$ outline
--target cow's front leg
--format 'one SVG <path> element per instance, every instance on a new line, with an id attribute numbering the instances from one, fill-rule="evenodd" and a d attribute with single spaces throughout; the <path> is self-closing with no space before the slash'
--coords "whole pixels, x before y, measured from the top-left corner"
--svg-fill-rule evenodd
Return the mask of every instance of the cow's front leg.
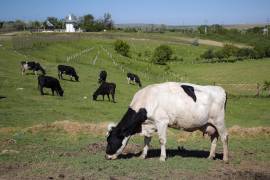
<path id="1" fill-rule="evenodd" d="M 108 93 L 107 96 L 109 101 L 110 101 L 110 97 Z"/>
<path id="2" fill-rule="evenodd" d="M 41 96 L 42 95 L 44 95 L 43 88 L 42 86 L 39 86 Z"/>
<path id="3" fill-rule="evenodd" d="M 144 136 L 144 146 L 142 154 L 140 156 L 141 159 L 145 159 L 147 155 L 148 150 L 150 145 L 151 139 L 151 137 Z"/>
<path id="4" fill-rule="evenodd" d="M 157 129 L 159 137 L 159 141 L 161 146 L 161 150 L 160 161 L 165 161 L 166 159 L 166 133 L 168 125 L 165 123 L 158 123 L 157 125 Z"/>
<path id="5" fill-rule="evenodd" d="M 216 144 L 218 139 L 218 135 L 216 132 L 215 134 L 211 136 L 211 146 L 210 153 L 208 157 L 208 159 L 214 159 L 215 157 L 216 148 Z"/>
<path id="6" fill-rule="evenodd" d="M 55 89 L 51 88 L 52 94 L 54 97 L 54 90 Z"/>

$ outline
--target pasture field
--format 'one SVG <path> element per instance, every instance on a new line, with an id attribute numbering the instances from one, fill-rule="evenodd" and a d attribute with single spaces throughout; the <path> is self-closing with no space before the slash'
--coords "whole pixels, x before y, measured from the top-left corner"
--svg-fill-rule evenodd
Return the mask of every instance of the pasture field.
<path id="1" fill-rule="evenodd" d="M 218 178 L 229 179 L 270 179 L 269 167 L 270 163 L 270 99 L 266 91 L 259 97 L 255 97 L 257 83 L 262 83 L 270 78 L 270 59 L 256 60 L 246 60 L 234 63 L 203 63 L 198 60 L 201 53 L 208 49 L 208 45 L 193 46 L 188 42 L 179 40 L 171 34 L 153 34 L 115 33 L 56 34 L 25 34 L 9 37 L 0 38 L 0 96 L 5 98 L 0 98 L 0 179 L 150 179 L 203 179 L 207 178 L 214 179 Z M 144 87 L 149 84 L 167 81 L 178 81 L 202 84 L 216 84 L 225 88 L 229 95 L 226 113 L 226 123 L 230 133 L 229 145 L 230 153 L 230 164 L 224 164 L 220 159 L 222 155 L 222 144 L 218 143 L 217 154 L 217 159 L 212 161 L 207 159 L 210 146 L 210 139 L 202 136 L 201 132 L 187 133 L 175 130 L 169 130 L 168 135 L 167 153 L 169 157 L 165 163 L 159 162 L 159 145 L 157 136 L 153 138 L 148 158 L 144 160 L 137 158 L 143 146 L 143 138 L 138 136 L 133 137 L 130 141 L 125 154 L 115 161 L 108 161 L 104 159 L 106 142 L 105 134 L 107 122 L 118 122 L 126 110 L 135 92 L 139 90 L 138 86 L 127 84 L 126 75 L 130 71 L 139 75 Z M 20 70 L 20 64 L 21 60 L 36 60 L 46 69 L 47 74 L 57 78 L 57 64 L 66 64 L 75 67 L 80 77 L 79 82 L 71 82 L 68 77 L 60 81 L 64 91 L 64 97 L 52 96 L 50 90 L 44 90 L 48 94 L 42 97 L 37 88 L 37 77 L 30 72 L 22 77 Z M 106 70 L 108 74 L 108 82 L 116 82 L 116 103 L 108 102 L 106 96 L 103 102 L 99 96 L 98 101 L 92 101 L 92 95 L 98 86 L 97 81 L 100 70 Z M 149 64 L 153 49 L 161 44 L 169 44 L 180 60 L 169 62 L 166 66 Z M 122 57 L 114 52 L 113 44 L 116 39 L 123 39 L 131 45 L 131 58 Z M 214 46 L 210 48 L 220 48 Z"/>

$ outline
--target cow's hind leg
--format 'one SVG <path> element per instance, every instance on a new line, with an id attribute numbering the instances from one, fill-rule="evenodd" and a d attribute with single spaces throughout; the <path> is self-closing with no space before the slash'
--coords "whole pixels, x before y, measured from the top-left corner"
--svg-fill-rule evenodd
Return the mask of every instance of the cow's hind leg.
<path id="1" fill-rule="evenodd" d="M 159 140 L 161 148 L 160 161 L 165 161 L 166 159 L 166 140 L 167 142 L 166 136 L 168 124 L 163 122 L 161 122 L 156 125 L 157 127 L 158 134 L 159 136 Z"/>
<path id="2" fill-rule="evenodd" d="M 52 94 L 53 97 L 54 95 L 54 90 L 55 89 L 51 88 Z"/>
<path id="3" fill-rule="evenodd" d="M 228 134 L 224 123 L 222 123 L 215 126 L 216 127 L 221 140 L 223 145 L 223 161 L 228 162 Z M 218 121 L 221 122 L 225 122 L 223 121 Z"/>
<path id="4" fill-rule="evenodd" d="M 140 158 L 145 159 L 146 158 L 149 147 L 151 141 L 151 137 L 149 137 L 145 136 L 144 139 L 144 146 L 142 154 L 141 153 Z"/>

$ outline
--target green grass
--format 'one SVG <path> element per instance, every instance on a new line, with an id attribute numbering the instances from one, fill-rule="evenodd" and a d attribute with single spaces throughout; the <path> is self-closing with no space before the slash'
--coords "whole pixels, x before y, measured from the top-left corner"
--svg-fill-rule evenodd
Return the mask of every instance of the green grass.
<path id="1" fill-rule="evenodd" d="M 175 156 L 171 157 L 164 163 L 158 162 L 158 157 L 142 160 L 135 157 L 113 161 L 105 161 L 103 151 L 93 154 L 80 150 L 89 144 L 104 141 L 104 137 L 100 135 L 84 134 L 80 133 L 74 135 L 61 131 L 44 131 L 32 134 L 23 130 L 27 128 L 39 124 L 45 124 L 65 120 L 94 123 L 114 121 L 118 122 L 127 108 L 135 92 L 139 90 L 138 86 L 128 85 L 126 79 L 127 70 L 137 73 L 141 78 L 143 86 L 154 83 L 158 83 L 166 81 L 183 81 L 201 84 L 211 84 L 215 83 L 222 86 L 229 92 L 229 96 L 226 113 L 226 123 L 228 127 L 235 125 L 245 127 L 270 126 L 270 101 L 266 94 L 258 98 L 254 97 L 256 90 L 256 83 L 261 83 L 270 77 L 270 59 L 254 61 L 246 60 L 241 62 L 208 64 L 202 63 L 192 63 L 204 50 L 210 48 L 206 46 L 195 47 L 180 41 L 172 42 L 172 37 L 160 34 L 150 35 L 146 34 L 120 33 L 85 33 L 80 39 L 66 42 L 51 42 L 46 46 L 19 50 L 17 54 L 12 48 L 11 39 L 0 39 L 0 44 L 4 45 L 0 50 L 0 96 L 7 96 L 0 100 L 0 150 L 7 149 L 17 150 L 21 153 L 14 155 L 0 155 L 0 164 L 9 165 L 19 163 L 21 171 L 17 173 L 17 178 L 28 177 L 38 177 L 43 178 L 49 176 L 57 177 L 62 172 L 71 179 L 81 178 L 82 176 L 95 178 L 106 179 L 110 176 L 116 176 L 135 177 L 141 179 L 161 178 L 165 179 L 173 175 L 178 177 L 178 173 L 183 171 L 191 174 L 205 172 L 217 166 L 222 166 L 222 161 L 209 161 L 203 158 Z M 45 90 L 49 95 L 41 96 L 37 88 L 37 76 L 30 74 L 22 76 L 20 70 L 20 61 L 29 59 L 39 61 L 45 68 L 48 74 L 57 78 L 57 64 L 67 64 L 75 67 L 80 77 L 80 82 L 73 82 L 61 79 L 60 83 L 64 90 L 64 97 L 52 96 L 50 90 Z M 231 137 L 230 142 L 230 149 L 232 153 L 232 165 L 238 165 L 244 160 L 260 162 L 264 161 L 269 162 L 269 138 L 262 137 L 246 138 Z M 185 61 L 177 63 L 173 62 L 165 66 L 149 64 L 149 57 L 144 55 L 145 50 L 153 52 L 154 48 L 163 43 L 169 44 L 174 50 L 178 57 L 182 57 Z M 97 81 L 99 72 L 104 69 L 108 72 L 108 82 L 116 82 L 116 103 L 108 102 L 106 96 L 104 101 L 92 101 L 92 95 L 98 86 Z M 194 137 L 189 141 L 178 144 L 173 136 L 169 135 L 167 148 L 174 150 L 180 145 L 190 150 L 198 150 L 209 151 L 209 140 Z M 114 39 L 125 39 L 131 46 L 131 58 L 122 57 L 114 52 L 113 47 Z M 67 57 L 89 48 L 94 48 L 81 56 L 67 62 Z M 159 149 L 158 139 L 154 137 L 152 145 L 154 149 Z M 136 137 L 130 143 L 142 144 L 142 138 Z M 17 144 L 5 144 L 6 139 L 15 139 Z M 117 63 L 116 66 L 103 48 L 107 49 Z M 252 155 L 246 157 L 243 150 L 252 151 Z M 60 156 L 66 152 L 74 153 L 74 156 Z M 222 152 L 221 144 L 218 145 L 218 153 Z M 14 130 L 5 133 L 4 128 Z M 98 57 L 95 64 L 92 63 L 96 56 Z M 26 167 L 21 167 L 22 163 L 26 163 Z M 165 69 L 169 69 L 167 73 L 163 73 Z M 4 174 L 12 174 L 12 170 Z M 139 58 L 138 53 L 143 55 Z"/>

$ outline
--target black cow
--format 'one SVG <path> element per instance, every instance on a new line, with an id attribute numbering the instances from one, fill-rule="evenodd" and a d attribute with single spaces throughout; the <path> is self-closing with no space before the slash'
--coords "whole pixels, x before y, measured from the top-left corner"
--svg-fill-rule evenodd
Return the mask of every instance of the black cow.
<path id="1" fill-rule="evenodd" d="M 105 82 L 106 82 L 107 74 L 108 73 L 104 70 L 102 70 L 99 75 L 98 83 L 102 84 L 100 83 Z"/>
<path id="2" fill-rule="evenodd" d="M 115 95 L 116 84 L 114 83 L 112 83 L 102 82 L 98 89 L 94 92 L 93 96 L 93 100 L 97 100 L 98 95 L 102 95 L 103 97 L 103 102 L 104 100 L 104 95 L 107 95 L 107 96 L 110 102 L 110 95 L 109 97 L 110 93 L 111 95 L 114 103 L 115 101 L 114 97 Z"/>
<path id="3" fill-rule="evenodd" d="M 43 89 L 44 87 L 49 88 L 51 88 L 52 94 L 54 97 L 54 91 L 56 91 L 57 95 L 62 96 L 63 96 L 64 91 L 63 90 L 60 85 L 59 81 L 56 78 L 48 76 L 40 75 L 38 78 L 38 85 L 41 95 L 44 95 Z"/>
<path id="4" fill-rule="evenodd" d="M 79 82 L 79 77 L 76 72 L 74 68 L 70 66 L 64 65 L 58 65 L 58 75 L 59 79 L 63 79 L 62 73 L 63 74 L 65 74 L 71 76 L 71 81 L 73 76 L 77 82 L 78 80 Z"/>
<path id="5" fill-rule="evenodd" d="M 131 73 L 127 73 L 127 76 L 128 84 L 130 84 L 130 81 L 134 83 L 135 85 L 136 83 L 140 86 L 138 87 L 142 87 L 140 80 L 138 76 L 138 75 Z"/>
<path id="6" fill-rule="evenodd" d="M 25 71 L 28 70 L 32 70 L 34 74 L 35 73 L 37 76 L 37 72 L 40 71 L 41 71 L 41 72 L 44 76 L 46 73 L 45 71 L 39 63 L 32 61 L 21 61 L 21 67 L 22 75 L 24 75 Z"/>

